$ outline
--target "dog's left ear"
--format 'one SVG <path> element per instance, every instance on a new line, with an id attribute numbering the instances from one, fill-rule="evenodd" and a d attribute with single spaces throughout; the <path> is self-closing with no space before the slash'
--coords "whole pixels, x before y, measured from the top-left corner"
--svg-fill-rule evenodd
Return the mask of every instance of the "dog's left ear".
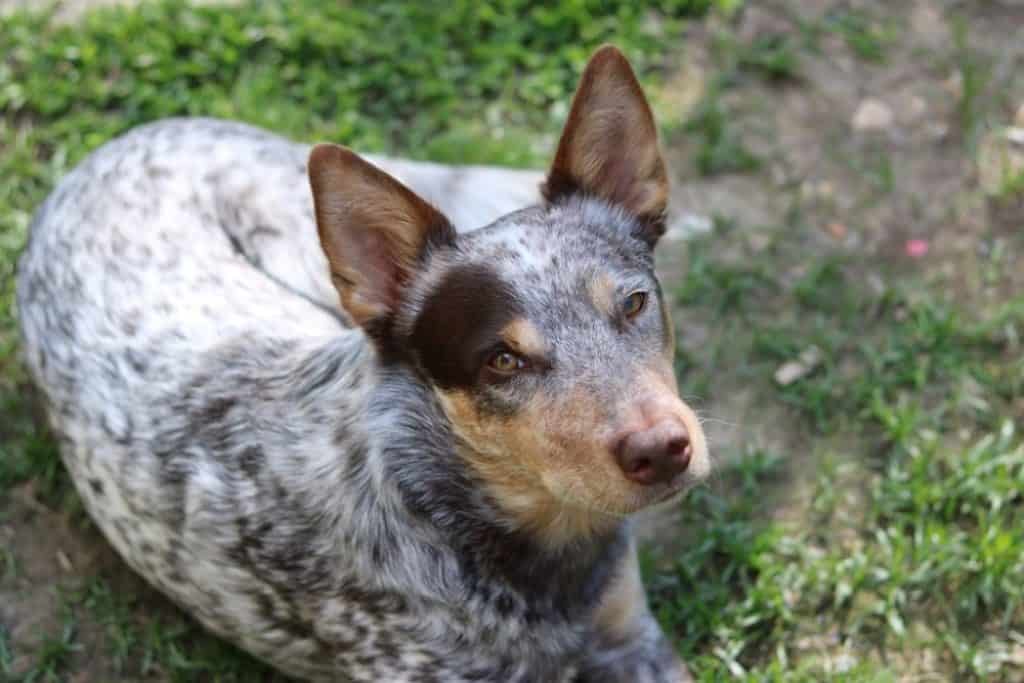
<path id="1" fill-rule="evenodd" d="M 664 232 L 669 188 L 666 168 L 659 147 L 655 122 L 644 94 L 626 58 L 614 46 L 603 46 L 592 56 L 583 73 L 549 174 L 540 191 L 550 203 L 578 192 L 591 195 L 623 207 L 639 220 L 641 227 L 639 236 L 652 247 Z"/>

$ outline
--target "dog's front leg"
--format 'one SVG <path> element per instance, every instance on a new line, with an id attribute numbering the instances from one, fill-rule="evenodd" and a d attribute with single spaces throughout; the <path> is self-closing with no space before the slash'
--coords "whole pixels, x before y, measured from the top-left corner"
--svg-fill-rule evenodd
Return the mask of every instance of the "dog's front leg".
<path id="1" fill-rule="evenodd" d="M 691 683 L 693 679 L 649 611 L 641 580 L 635 547 L 631 544 L 616 579 L 606 593 L 595 614 L 594 632 L 575 683 Z"/>

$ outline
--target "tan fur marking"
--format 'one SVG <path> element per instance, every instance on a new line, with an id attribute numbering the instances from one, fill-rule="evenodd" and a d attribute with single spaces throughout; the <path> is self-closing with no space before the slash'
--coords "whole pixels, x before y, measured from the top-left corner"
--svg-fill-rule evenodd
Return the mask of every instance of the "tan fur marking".
<path id="1" fill-rule="evenodd" d="M 646 597 L 640 574 L 635 545 L 632 541 L 624 557 L 617 576 L 612 585 L 607 589 L 595 614 L 595 626 L 613 642 L 624 642 L 629 640 L 641 618 L 648 610 Z"/>
<path id="2" fill-rule="evenodd" d="M 531 531 L 540 539 L 556 546 L 591 535 L 617 521 L 630 510 L 619 509 L 618 495 L 612 493 L 616 480 L 621 479 L 611 457 L 594 436 L 594 426 L 598 424 L 596 397 L 580 392 L 555 406 L 538 398 L 514 418 L 495 418 L 480 415 L 471 397 L 462 392 L 439 392 L 441 403 L 457 434 L 467 445 L 459 452 L 482 480 L 500 507 L 510 515 L 510 525 Z"/>
<path id="3" fill-rule="evenodd" d="M 616 297 L 617 290 L 615 282 L 607 273 L 600 273 L 588 282 L 588 288 L 589 294 L 596 308 L 607 316 L 615 316 L 618 307 Z"/>
<path id="4" fill-rule="evenodd" d="M 501 336 L 512 349 L 528 356 L 538 357 L 543 356 L 548 352 L 548 344 L 539 330 L 528 319 L 518 317 L 501 330 Z"/>
<path id="5" fill-rule="evenodd" d="M 530 531 L 543 541 L 556 546 L 594 534 L 672 492 L 637 485 L 624 478 L 609 448 L 619 430 L 644 429 L 667 417 L 681 420 L 689 434 L 694 449 L 686 483 L 689 487 L 703 479 L 709 469 L 705 437 L 695 413 L 678 398 L 670 363 L 665 360 L 638 371 L 633 390 L 612 402 L 584 386 L 557 396 L 538 395 L 512 417 L 481 414 L 472 396 L 463 391 L 438 392 L 440 402 L 462 444 L 460 453 L 499 505 L 509 515 L 509 526 Z"/>

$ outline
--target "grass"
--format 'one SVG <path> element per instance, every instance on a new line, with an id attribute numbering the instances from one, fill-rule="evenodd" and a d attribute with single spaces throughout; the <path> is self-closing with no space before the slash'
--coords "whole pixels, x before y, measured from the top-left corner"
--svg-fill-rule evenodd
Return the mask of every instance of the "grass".
<path id="1" fill-rule="evenodd" d="M 803 268 L 808 231 L 799 225 L 774 230 L 766 256 L 741 250 L 728 256 L 715 248 L 736 229 L 722 222 L 716 234 L 689 243 L 687 275 L 676 292 L 688 324 L 709 327 L 698 348 L 686 349 L 681 384 L 702 388 L 711 404 L 741 386 L 765 401 L 782 402 L 810 457 L 788 465 L 782 454 L 761 450 L 736 454 L 713 489 L 699 492 L 681 512 L 681 529 L 699 529 L 689 546 L 646 566 L 653 604 L 703 680 L 796 681 L 840 680 L 863 681 L 897 680 L 900 674 L 923 670 L 961 680 L 1010 680 L 1019 666 L 1024 610 L 1024 446 L 1013 402 L 1024 396 L 1024 364 L 1015 348 L 1024 324 L 1024 297 L 1012 298 L 997 307 L 970 315 L 914 280 L 883 272 L 888 286 L 877 292 L 861 284 L 870 261 L 835 249 Z M 812 345 L 822 350 L 822 363 L 802 380 L 781 387 L 773 379 L 774 369 Z M 795 479 L 799 484 L 773 496 L 766 494 Z M 785 276 L 795 267 L 802 277 Z M 771 517 L 782 506 L 782 520 Z"/>
<path id="2" fill-rule="evenodd" d="M 830 11 L 825 17 L 824 28 L 841 36 L 852 53 L 861 59 L 869 62 L 882 63 L 886 58 L 886 47 L 895 40 L 895 35 L 892 27 L 884 25 L 865 12 L 849 9 Z"/>
<path id="3" fill-rule="evenodd" d="M 683 132 L 696 137 L 697 145 L 694 162 L 699 173 L 704 176 L 711 176 L 734 173 L 746 173 L 756 171 L 761 167 L 762 161 L 747 148 L 731 119 L 731 113 L 723 102 L 720 83 L 710 85 L 707 92 L 683 128 Z"/>
<path id="4" fill-rule="evenodd" d="M 1024 441 L 1022 435 L 1024 301 L 1018 293 L 997 302 L 962 300 L 940 279 L 826 241 L 796 206 L 785 226 L 742 225 L 720 216 L 712 234 L 687 242 L 681 279 L 669 288 L 680 329 L 676 366 L 684 391 L 715 407 L 745 395 L 782 441 L 732 444 L 718 453 L 723 464 L 712 486 L 695 492 L 678 511 L 682 543 L 643 556 L 652 607 L 699 679 L 785 682 L 934 680 L 1013 681 L 1024 665 Z M 178 1 L 88 13 L 78 24 L 59 26 L 37 12 L 0 19 L 0 305 L 0 528 L 12 523 L 7 493 L 27 488 L 45 508 L 87 527 L 49 435 L 38 423 L 17 351 L 11 274 L 33 210 L 62 174 L 96 146 L 133 125 L 166 115 L 205 114 L 242 119 L 300 139 L 334 139 L 363 149 L 438 160 L 530 165 L 546 159 L 586 54 L 609 39 L 625 47 L 647 82 L 656 82 L 691 21 L 715 5 L 722 16 L 736 18 L 740 2 L 718 0 L 567 0 L 559 3 L 507 0 L 499 7 L 457 0 L 442 14 L 413 3 L 248 2 L 230 6 L 189 7 Z M 36 646 L 18 650 L 9 627 L 0 621 L 0 681 L 70 681 L 94 664 L 96 680 L 281 681 L 263 666 L 207 634 L 122 568 L 85 571 L 60 582 L 58 604 Z M 768 163 L 747 149 L 732 96 L 751 82 L 797 89 L 805 53 L 790 35 L 761 36 L 745 43 L 734 38 L 732 19 L 722 19 L 710 89 L 679 134 L 695 144 L 691 162 L 702 175 L 751 172 Z M 821 47 L 823 31 L 833 32 L 862 62 L 882 68 L 895 34 L 885 18 L 846 10 L 829 12 L 821 23 L 798 22 L 807 48 Z M 853 209 L 858 212 L 897 193 L 902 166 L 892 149 L 868 147 L 845 160 L 858 181 Z M 965 81 L 957 118 L 969 132 L 982 120 L 987 73 L 964 28 L 949 53 Z M 11 594 L 33 575 L 16 547 L 0 547 L 0 593 Z M 993 291 L 1012 275 L 1020 241 L 1006 236 L 984 278 Z M 801 379 L 781 386 L 774 371 L 813 346 L 821 358 Z M 765 238 L 755 251 L 747 238 L 754 233 Z"/>
<path id="5" fill-rule="evenodd" d="M 960 91 L 957 103 L 957 112 L 962 136 L 969 145 L 974 145 L 978 130 L 983 121 L 983 105 L 980 100 L 985 97 L 990 74 L 990 66 L 970 44 L 969 27 L 962 17 L 956 19 L 952 25 L 952 35 L 955 48 L 954 57 L 960 81 Z"/>

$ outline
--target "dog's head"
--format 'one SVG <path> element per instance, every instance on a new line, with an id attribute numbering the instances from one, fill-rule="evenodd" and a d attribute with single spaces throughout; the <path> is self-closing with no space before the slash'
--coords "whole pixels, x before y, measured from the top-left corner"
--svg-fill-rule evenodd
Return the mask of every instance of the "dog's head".
<path id="1" fill-rule="evenodd" d="M 695 413 L 679 399 L 673 368 L 674 335 L 667 305 L 653 270 L 653 249 L 663 232 L 669 184 L 651 111 L 627 61 L 615 48 L 604 47 L 593 56 L 584 73 L 543 191 L 544 204 L 508 215 L 477 231 L 458 235 L 445 217 L 399 182 L 344 148 L 321 144 L 312 151 L 309 167 L 320 237 L 344 308 L 378 345 L 383 357 L 407 364 L 432 387 L 456 437 L 460 453 L 513 523 L 558 542 L 596 530 L 617 518 L 668 498 L 706 477 L 709 467 L 705 437 Z"/>

